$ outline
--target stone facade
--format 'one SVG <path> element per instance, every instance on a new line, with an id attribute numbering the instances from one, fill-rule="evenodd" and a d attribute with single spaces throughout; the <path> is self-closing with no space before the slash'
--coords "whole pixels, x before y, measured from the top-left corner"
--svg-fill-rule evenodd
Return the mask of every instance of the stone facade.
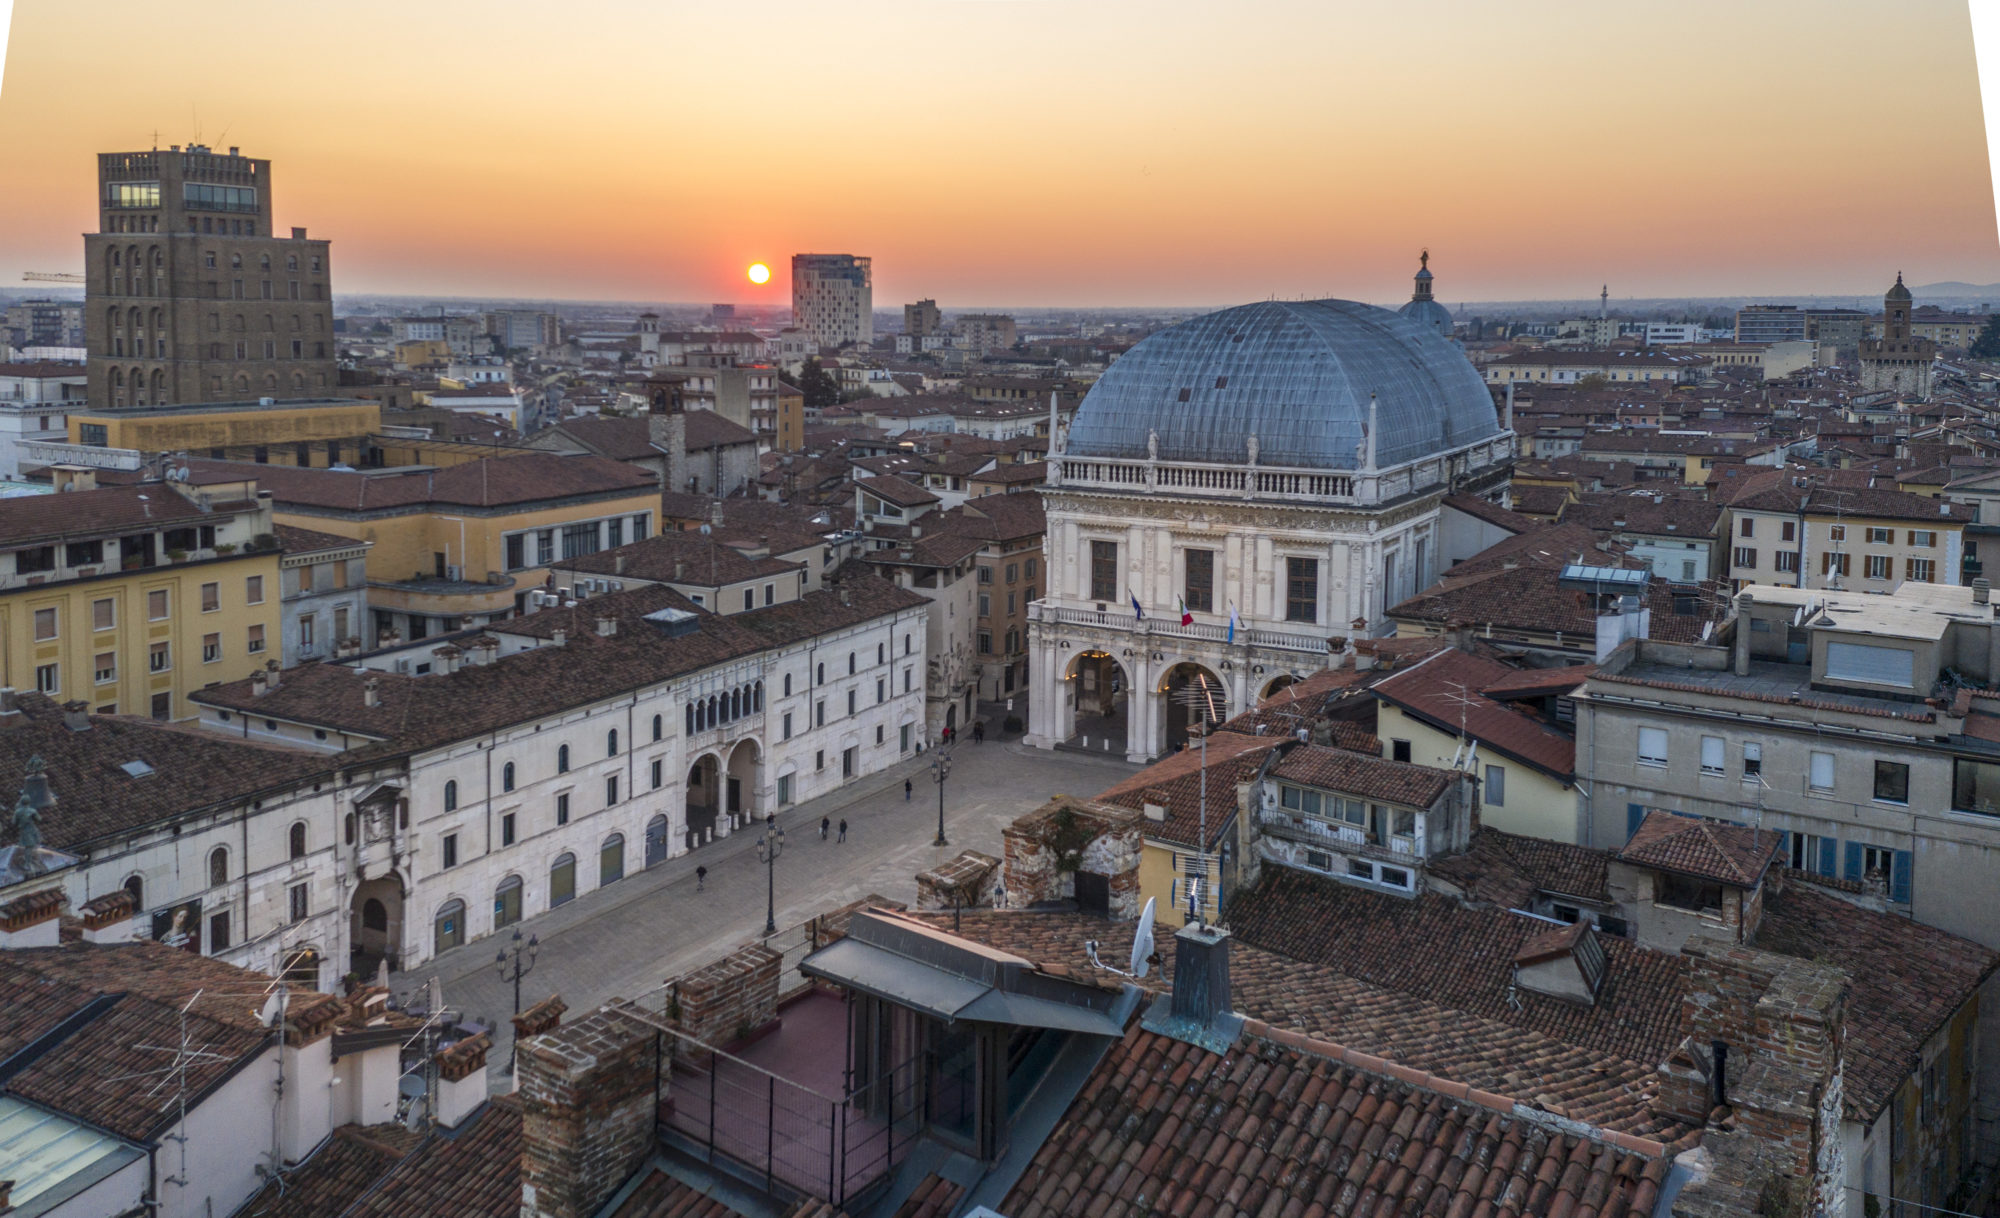
<path id="1" fill-rule="evenodd" d="M 1017 820 L 1003 832 L 1005 901 L 1009 907 L 1026 908 L 1039 902 L 1078 900 L 1077 874 L 1082 873 L 1104 877 L 1108 891 L 1108 915 L 1114 919 L 1136 919 L 1141 907 L 1139 869 L 1143 848 L 1142 814 L 1138 811 L 1061 796 Z"/>
<path id="2" fill-rule="evenodd" d="M 1001 859 L 976 851 L 964 851 L 948 862 L 916 874 L 917 896 L 914 908 L 919 911 L 942 911 L 995 905 L 1004 877 Z"/>

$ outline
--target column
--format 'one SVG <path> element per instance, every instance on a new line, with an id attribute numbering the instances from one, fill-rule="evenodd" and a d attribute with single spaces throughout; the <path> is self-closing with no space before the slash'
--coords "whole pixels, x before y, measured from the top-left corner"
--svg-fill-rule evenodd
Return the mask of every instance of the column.
<path id="1" fill-rule="evenodd" d="M 1126 759 L 1131 762 L 1142 763 L 1152 756 L 1158 698 L 1152 693 L 1155 681 L 1150 653 L 1135 649 L 1135 657 L 1126 663 L 1129 682 L 1127 705 L 1128 729 Z"/>

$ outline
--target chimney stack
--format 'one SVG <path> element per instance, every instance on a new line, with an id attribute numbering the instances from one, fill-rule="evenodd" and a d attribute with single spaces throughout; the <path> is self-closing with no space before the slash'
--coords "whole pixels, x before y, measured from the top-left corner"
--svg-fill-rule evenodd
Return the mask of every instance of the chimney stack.
<path id="1" fill-rule="evenodd" d="M 63 703 L 64 725 L 73 732 L 89 732 L 91 725 L 88 710 L 88 703 L 80 700 L 74 700 Z"/>
<path id="2" fill-rule="evenodd" d="M 1175 934 L 1175 968 L 1170 1010 L 1176 1019 L 1205 1029 L 1230 1013 L 1229 945 L 1230 932 L 1219 927 L 1187 925 Z"/>
<path id="3" fill-rule="evenodd" d="M 610 637 L 615 635 L 617 631 L 617 618 L 609 616 L 604 616 L 597 619 L 597 633 L 603 637 Z"/>
<path id="4" fill-rule="evenodd" d="M 1972 584 L 1973 592 L 1973 600 L 1975 604 L 1986 605 L 1990 603 L 1990 581 L 1982 576 L 1975 579 Z"/>
<path id="5" fill-rule="evenodd" d="M 277 659 L 269 659 L 265 665 L 267 690 L 274 691 L 280 686 L 280 665 Z"/>
<path id="6" fill-rule="evenodd" d="M 374 676 L 367 676 L 363 684 L 363 697 L 364 707 L 373 708 L 380 705 L 379 690 L 379 679 Z"/>
<path id="7" fill-rule="evenodd" d="M 19 713 L 18 692 L 13 686 L 0 687 L 0 716 L 11 716 Z"/>
<path id="8" fill-rule="evenodd" d="M 552 632 L 550 641 L 551 645 L 557 647 L 561 647 L 566 644 L 567 636 L 566 631 L 562 629 L 557 629 Z"/>
<path id="9" fill-rule="evenodd" d="M 1736 597 L 1736 632 L 1734 637 L 1733 670 L 1736 676 L 1747 676 L 1749 672 L 1752 624 L 1750 611 L 1754 603 L 1754 596 L 1747 588 Z"/>
<path id="10" fill-rule="evenodd" d="M 436 1055 L 438 1078 L 435 1117 L 438 1125 L 454 1130 L 487 1099 L 487 1058 L 493 1043 L 490 1032 L 481 1032 L 475 1036 L 462 1040 Z"/>

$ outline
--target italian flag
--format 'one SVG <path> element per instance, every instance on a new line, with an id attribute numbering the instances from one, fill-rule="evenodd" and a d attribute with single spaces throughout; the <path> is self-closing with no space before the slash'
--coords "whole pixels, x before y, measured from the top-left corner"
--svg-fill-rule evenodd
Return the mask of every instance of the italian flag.
<path id="1" fill-rule="evenodd" d="M 1182 597 L 1177 597 L 1177 601 L 1180 613 L 1181 625 L 1185 627 L 1193 624 L 1193 616 L 1186 606 L 1184 596 Z"/>

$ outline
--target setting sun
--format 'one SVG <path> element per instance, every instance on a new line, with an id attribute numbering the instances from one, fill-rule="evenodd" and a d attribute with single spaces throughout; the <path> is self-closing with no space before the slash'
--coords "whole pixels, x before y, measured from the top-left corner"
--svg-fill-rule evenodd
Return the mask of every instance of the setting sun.
<path id="1" fill-rule="evenodd" d="M 760 262 L 750 265 L 747 272 L 749 280 L 756 284 L 765 284 L 770 278 L 771 272 L 767 265 Z"/>

